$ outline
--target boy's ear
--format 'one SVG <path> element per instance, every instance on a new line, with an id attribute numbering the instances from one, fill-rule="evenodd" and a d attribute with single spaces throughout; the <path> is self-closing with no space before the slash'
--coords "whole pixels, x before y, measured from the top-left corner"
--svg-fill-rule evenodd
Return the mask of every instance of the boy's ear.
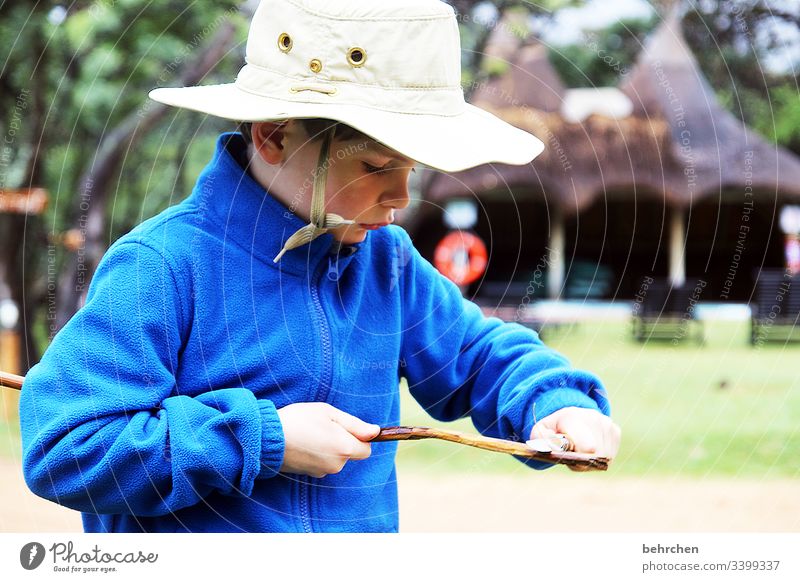
<path id="1" fill-rule="evenodd" d="M 276 122 L 253 122 L 251 128 L 253 145 L 256 152 L 264 161 L 272 165 L 279 164 L 284 158 L 285 148 L 284 150 L 285 129 L 286 123 Z"/>

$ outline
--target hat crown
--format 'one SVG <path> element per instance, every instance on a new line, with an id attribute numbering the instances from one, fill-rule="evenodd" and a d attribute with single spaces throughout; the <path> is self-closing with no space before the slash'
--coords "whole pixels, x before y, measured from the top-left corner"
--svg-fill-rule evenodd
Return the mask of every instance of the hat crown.
<path id="1" fill-rule="evenodd" d="M 331 19 L 408 19 L 438 17 L 449 17 L 455 15 L 452 6 L 440 0 L 327 0 L 323 3 L 318 0 L 280 0 L 280 3 L 290 3 L 307 11 Z M 275 4 L 276 0 L 269 1 L 264 0 L 259 4 Z"/>
<path id="2" fill-rule="evenodd" d="M 335 101 L 359 94 L 353 91 L 358 88 L 416 92 L 439 89 L 458 93 L 463 101 L 461 86 L 461 55 L 458 25 L 452 7 L 439 0 L 329 0 L 262 0 L 253 18 L 248 37 L 246 55 L 247 64 L 236 81 L 241 87 L 256 93 L 287 99 L 305 86 L 317 87 L 323 96 L 326 89 L 347 87 Z M 282 83 L 265 83 L 265 75 L 278 76 Z M 298 100 L 317 100 L 307 93 Z M 413 107 L 414 98 L 408 104 Z"/>

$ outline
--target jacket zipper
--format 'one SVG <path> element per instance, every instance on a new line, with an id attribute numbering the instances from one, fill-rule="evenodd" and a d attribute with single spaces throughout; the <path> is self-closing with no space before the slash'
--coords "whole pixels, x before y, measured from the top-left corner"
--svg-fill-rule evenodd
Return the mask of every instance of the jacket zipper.
<path id="1" fill-rule="evenodd" d="M 299 490 L 301 519 L 303 527 L 304 533 L 311 533 L 308 505 L 309 487 L 308 483 L 309 477 L 301 474 L 299 481 Z"/>
<path id="2" fill-rule="evenodd" d="M 327 261 L 322 261 L 317 273 L 315 284 L 311 286 L 312 301 L 318 316 L 322 345 L 322 371 L 320 382 L 323 388 L 322 393 L 317 392 L 313 395 L 312 402 L 325 402 L 330 392 L 329 388 L 332 374 L 332 342 L 329 328 L 320 297 L 319 291 L 323 277 L 322 277 Z M 309 512 L 310 498 L 310 478 L 305 476 L 300 481 L 300 501 L 301 517 L 305 532 L 309 533 L 312 531 Z"/>

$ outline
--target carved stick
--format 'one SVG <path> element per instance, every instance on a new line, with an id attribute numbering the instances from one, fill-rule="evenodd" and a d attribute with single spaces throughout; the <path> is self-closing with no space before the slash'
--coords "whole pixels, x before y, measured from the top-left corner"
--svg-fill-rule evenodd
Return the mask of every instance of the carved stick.
<path id="1" fill-rule="evenodd" d="M 585 470 L 597 470 L 604 471 L 608 469 L 609 458 L 574 452 L 550 452 L 544 453 L 535 451 L 523 443 L 448 430 L 417 427 L 396 426 L 383 428 L 373 442 L 404 440 L 438 439 L 492 451 L 510 454 L 519 457 L 527 458 L 554 464 L 562 464 L 581 468 Z"/>
<path id="2" fill-rule="evenodd" d="M 0 387 L 6 387 L 21 390 L 24 379 L 24 377 L 18 375 L 0 371 Z"/>
<path id="3" fill-rule="evenodd" d="M 586 470 L 607 470 L 609 462 L 608 458 L 573 452 L 552 452 L 544 453 L 535 451 L 523 443 L 448 430 L 419 427 L 411 427 L 398 426 L 383 428 L 373 442 L 404 440 L 439 439 L 491 451 L 505 453 L 519 457 L 528 458 L 549 463 L 580 467 Z M 0 371 L 0 386 L 20 390 L 25 377 Z"/>

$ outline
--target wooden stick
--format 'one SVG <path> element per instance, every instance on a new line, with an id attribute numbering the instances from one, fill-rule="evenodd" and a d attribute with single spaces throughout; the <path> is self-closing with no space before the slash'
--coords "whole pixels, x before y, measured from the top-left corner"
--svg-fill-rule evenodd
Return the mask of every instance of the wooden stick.
<path id="1" fill-rule="evenodd" d="M 396 426 L 383 428 L 373 442 L 393 441 L 400 440 L 438 439 L 496 452 L 507 453 L 518 457 L 527 458 L 554 464 L 563 464 L 569 466 L 578 467 L 584 470 L 608 470 L 609 458 L 574 452 L 550 452 L 544 453 L 533 450 L 523 443 L 448 430 L 419 427 Z"/>
<path id="2" fill-rule="evenodd" d="M 588 470 L 607 470 L 609 462 L 608 458 L 573 452 L 560 452 L 556 451 L 545 453 L 535 451 L 523 443 L 447 430 L 422 427 L 414 427 L 396 426 L 383 428 L 373 442 L 378 442 L 404 440 L 439 439 L 491 451 L 510 454 L 519 457 L 532 459 L 554 464 L 561 464 L 578 467 Z M 0 371 L 0 386 L 20 390 L 25 377 Z"/>
<path id="3" fill-rule="evenodd" d="M 24 377 L 18 375 L 0 371 L 0 387 L 6 387 L 21 390 L 24 379 Z"/>

